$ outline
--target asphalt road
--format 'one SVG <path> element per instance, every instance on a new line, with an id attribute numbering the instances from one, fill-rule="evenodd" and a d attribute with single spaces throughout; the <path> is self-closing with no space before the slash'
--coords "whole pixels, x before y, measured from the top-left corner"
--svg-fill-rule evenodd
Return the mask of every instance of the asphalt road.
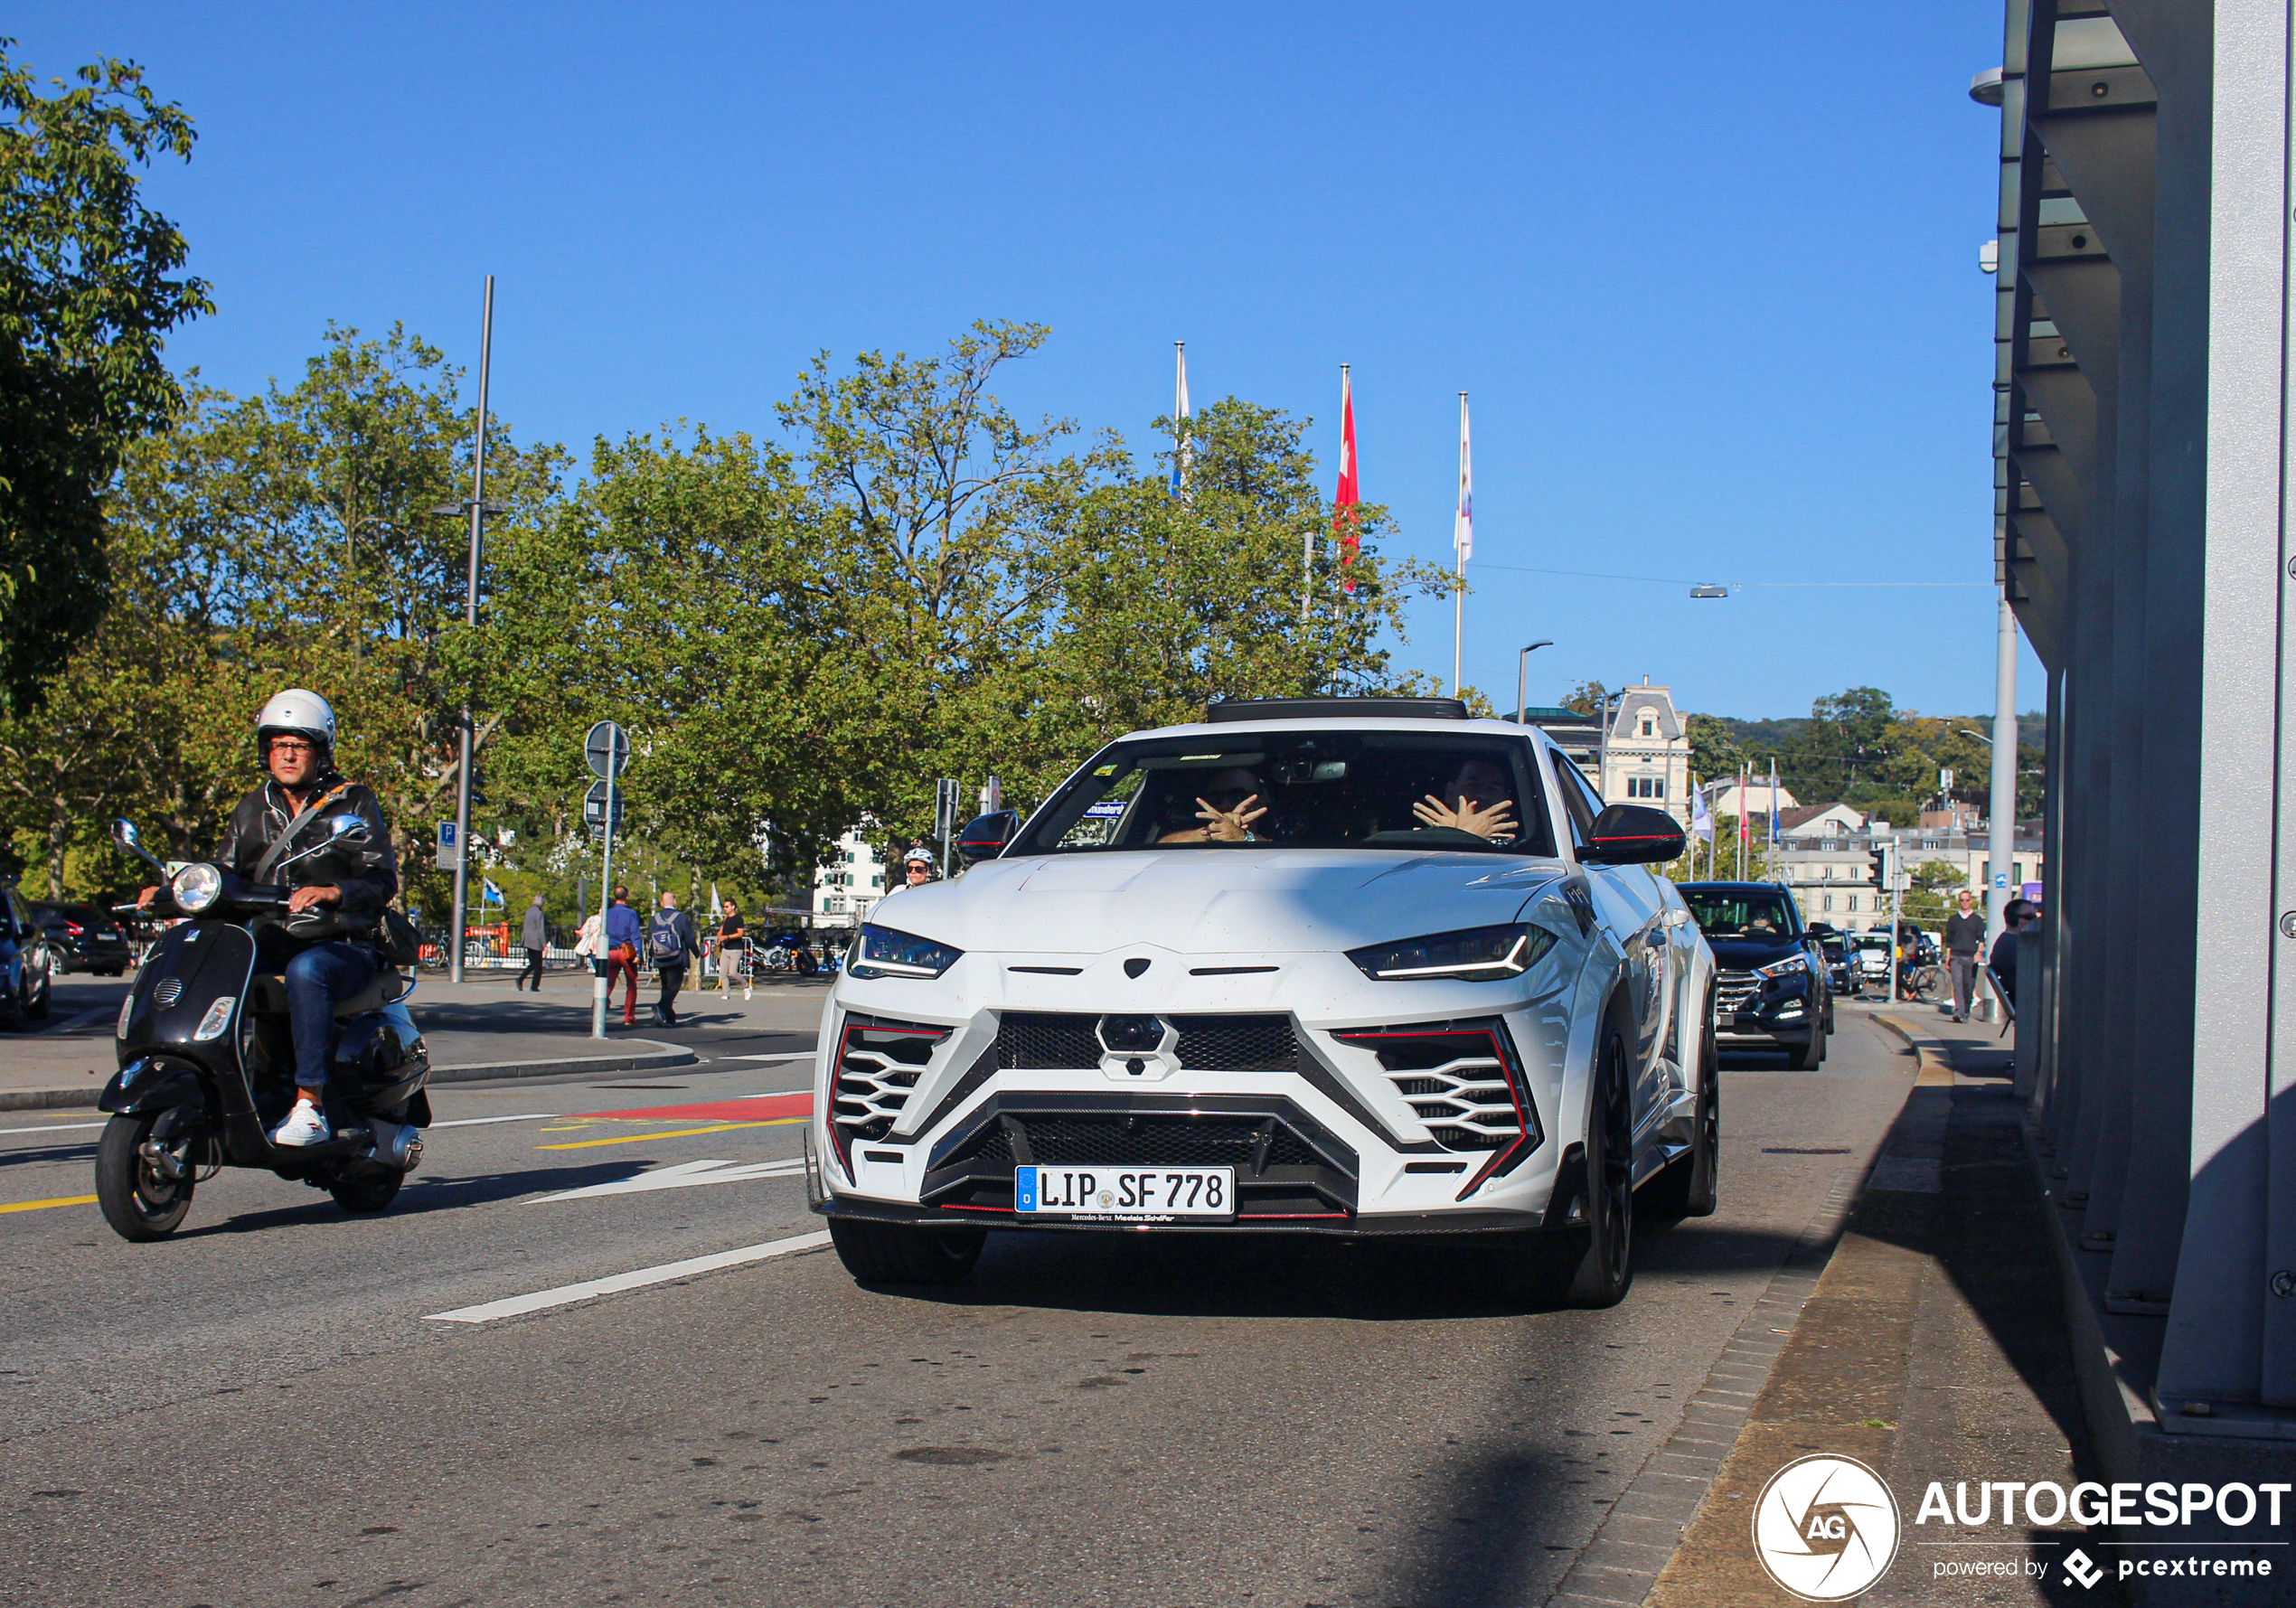
<path id="1" fill-rule="evenodd" d="M 353 1219 L 303 1186 L 234 1171 L 203 1186 L 183 1232 L 155 1246 L 117 1241 L 89 1204 L 0 1212 L 0 1602 L 52 1604 L 767 1603 L 838 1604 L 1491 1604 L 1541 1602 L 1656 1447 L 1837 1179 L 1871 1158 L 1909 1082 L 1896 1044 L 1848 1008 L 1829 1064 L 1814 1074 L 1751 1057 L 1725 1073 L 1723 1208 L 1716 1218 L 1642 1237 L 1628 1301 L 1610 1312 L 1525 1310 L 1489 1299 L 1474 1262 L 1307 1241 L 996 1235 L 970 1284 L 932 1295 L 857 1287 L 826 1251 L 801 1250 L 483 1323 L 432 1315 L 815 1232 L 793 1171 L 800 1131 L 773 1096 L 805 1082 L 795 1054 L 811 1037 L 739 1022 L 692 1029 L 708 1063 L 654 1077 L 440 1088 L 424 1171 L 387 1217 Z M 89 1193 L 90 1113 L 12 1114 L 0 1138 L 0 1208 Z"/>

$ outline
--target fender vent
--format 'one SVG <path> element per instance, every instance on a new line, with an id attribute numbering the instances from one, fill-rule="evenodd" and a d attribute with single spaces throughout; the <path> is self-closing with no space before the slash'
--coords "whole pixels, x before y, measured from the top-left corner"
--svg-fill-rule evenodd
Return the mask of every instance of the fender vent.
<path id="1" fill-rule="evenodd" d="M 161 981 L 155 989 L 153 998 L 157 1007 L 165 1008 L 174 1005 L 183 993 L 184 985 L 180 977 L 169 977 Z"/>

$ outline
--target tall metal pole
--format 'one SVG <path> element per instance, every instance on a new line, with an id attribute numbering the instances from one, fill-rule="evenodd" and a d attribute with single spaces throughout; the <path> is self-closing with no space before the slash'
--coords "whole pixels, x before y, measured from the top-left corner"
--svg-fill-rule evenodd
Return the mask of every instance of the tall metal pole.
<path id="1" fill-rule="evenodd" d="M 485 277 L 482 321 L 482 341 L 466 588 L 466 625 L 477 626 L 485 492 L 485 442 L 491 354 L 491 327 L 494 278 Z M 460 712 L 460 748 L 456 798 L 456 859 L 452 894 L 450 980 L 457 984 L 463 981 L 468 861 L 470 858 L 471 779 L 475 742 L 472 710 L 466 700 Z"/>
<path id="2" fill-rule="evenodd" d="M 2018 658 L 2018 627 L 2013 609 L 2005 596 L 1998 603 L 1996 712 L 1994 717 L 1990 779 L 1986 954 L 2005 928 L 2007 905 L 2016 890 L 2012 880 L 2016 846 L 2018 738 L 2016 698 Z"/>
<path id="3" fill-rule="evenodd" d="M 606 1039 L 608 999 L 611 984 L 611 966 L 605 957 L 605 922 L 611 905 L 612 877 L 611 866 L 616 810 L 616 790 L 618 756 L 614 751 L 616 745 L 608 742 L 609 758 L 606 785 L 606 807 L 601 872 L 601 892 L 599 939 L 602 954 L 594 959 L 592 1038 Z"/>
<path id="4" fill-rule="evenodd" d="M 1519 653 L 1518 702 L 1518 725 L 1527 725 L 1527 662 L 1529 654 L 1548 645 L 1552 645 L 1551 641 L 1540 641 L 1521 648 Z"/>

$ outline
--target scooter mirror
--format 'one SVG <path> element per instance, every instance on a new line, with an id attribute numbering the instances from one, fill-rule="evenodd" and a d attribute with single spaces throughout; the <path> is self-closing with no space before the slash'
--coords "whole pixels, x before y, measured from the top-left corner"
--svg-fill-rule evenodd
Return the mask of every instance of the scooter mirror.
<path id="1" fill-rule="evenodd" d="M 136 826 L 128 820 L 118 818 L 112 823 L 111 836 L 116 844 L 125 849 L 133 851 L 140 848 L 140 835 Z"/>
<path id="2" fill-rule="evenodd" d="M 332 818 L 329 823 L 330 840 L 340 842 L 364 843 L 371 836 L 369 824 L 364 818 L 356 814 L 346 814 Z"/>

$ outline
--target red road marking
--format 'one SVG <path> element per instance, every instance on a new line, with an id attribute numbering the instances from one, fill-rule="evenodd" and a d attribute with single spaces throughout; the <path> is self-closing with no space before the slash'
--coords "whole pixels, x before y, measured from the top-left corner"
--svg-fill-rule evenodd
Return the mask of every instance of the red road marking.
<path id="1" fill-rule="evenodd" d="M 760 1122 L 809 1114 L 813 1108 L 813 1096 L 810 1091 L 768 1097 L 596 1113 L 572 1113 L 560 1121 L 614 1119 L 677 1121 L 692 1120 L 736 1122 Z"/>

